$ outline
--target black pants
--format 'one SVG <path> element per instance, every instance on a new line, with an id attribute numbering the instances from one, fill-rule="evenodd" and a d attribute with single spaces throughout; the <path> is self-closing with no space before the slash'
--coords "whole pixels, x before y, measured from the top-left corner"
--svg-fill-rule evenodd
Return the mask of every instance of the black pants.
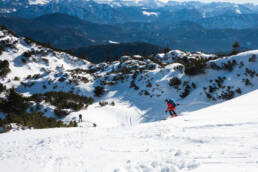
<path id="1" fill-rule="evenodd" d="M 170 115 L 172 116 L 173 115 L 177 115 L 175 111 L 173 110 L 169 110 Z"/>

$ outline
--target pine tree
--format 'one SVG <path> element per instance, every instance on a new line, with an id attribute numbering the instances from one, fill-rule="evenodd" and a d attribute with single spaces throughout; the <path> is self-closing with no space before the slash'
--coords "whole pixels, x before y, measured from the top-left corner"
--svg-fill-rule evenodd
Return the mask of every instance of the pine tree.
<path id="1" fill-rule="evenodd" d="M 5 112 L 9 113 L 12 112 L 18 113 L 21 112 L 25 112 L 26 110 L 29 106 L 28 102 L 24 99 L 22 95 L 16 92 L 14 88 L 10 89 L 8 96 L 7 94 L 7 99 L 5 103 L 3 108 Z"/>
<path id="2" fill-rule="evenodd" d="M 239 49 L 240 45 L 238 42 L 239 41 L 235 41 L 233 45 L 232 46 L 233 50 L 232 48 L 232 55 L 234 55 L 238 53 L 239 53 Z"/>
<path id="3" fill-rule="evenodd" d="M 86 51 L 84 51 L 81 57 L 83 59 L 87 59 L 87 55 Z"/>
<path id="4" fill-rule="evenodd" d="M 172 50 L 168 47 L 170 46 L 168 44 L 164 50 L 164 54 L 166 54 L 170 51 Z"/>
<path id="5" fill-rule="evenodd" d="M 107 51 L 107 57 L 106 62 L 108 63 L 112 62 L 111 51 L 109 48 Z"/>

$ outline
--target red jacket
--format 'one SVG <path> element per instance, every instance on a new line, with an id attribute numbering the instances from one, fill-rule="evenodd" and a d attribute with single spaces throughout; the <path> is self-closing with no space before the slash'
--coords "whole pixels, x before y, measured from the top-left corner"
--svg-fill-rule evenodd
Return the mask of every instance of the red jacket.
<path id="1" fill-rule="evenodd" d="M 175 110 L 177 108 L 172 105 L 174 104 L 168 103 L 167 102 L 167 107 L 168 105 L 166 112 L 167 112 L 171 110 Z"/>

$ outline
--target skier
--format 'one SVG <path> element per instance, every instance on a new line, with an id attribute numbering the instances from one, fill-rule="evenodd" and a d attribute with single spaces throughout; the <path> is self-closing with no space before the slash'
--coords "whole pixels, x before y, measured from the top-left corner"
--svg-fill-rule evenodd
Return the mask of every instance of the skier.
<path id="1" fill-rule="evenodd" d="M 82 114 L 79 114 L 79 123 L 82 122 Z"/>
<path id="2" fill-rule="evenodd" d="M 178 104 L 177 105 L 173 99 L 168 99 L 170 100 L 166 99 L 165 98 L 165 102 L 167 103 L 167 108 L 166 113 L 169 112 L 171 117 L 175 117 L 178 116 L 176 112 L 174 111 L 176 108 L 176 107 Z"/>

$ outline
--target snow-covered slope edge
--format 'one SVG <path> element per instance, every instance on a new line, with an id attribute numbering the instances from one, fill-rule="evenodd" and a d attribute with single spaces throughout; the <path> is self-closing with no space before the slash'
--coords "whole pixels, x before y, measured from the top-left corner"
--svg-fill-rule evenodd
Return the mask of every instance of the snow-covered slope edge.
<path id="1" fill-rule="evenodd" d="M 6 30 L 0 31 L 0 35 L 1 46 L 4 47 L 0 54 L 1 61 L 8 61 L 10 72 L 0 80 L 1 83 L 9 89 L 13 87 L 25 96 L 30 96 L 36 94 L 43 94 L 33 99 L 35 105 L 35 109 L 41 111 L 46 117 L 57 117 L 54 112 L 58 106 L 65 110 L 70 111 L 68 116 L 61 114 L 63 121 L 68 121 L 78 120 L 78 116 L 81 112 L 85 119 L 95 122 L 101 126 L 130 126 L 145 122 L 158 121 L 167 117 L 165 113 L 166 105 L 164 99 L 173 97 L 180 104 L 177 108 L 177 112 L 182 115 L 186 112 L 194 111 L 217 103 L 225 101 L 257 89 L 258 87 L 258 57 L 258 50 L 245 52 L 232 56 L 221 58 L 212 55 L 208 55 L 201 53 L 192 53 L 175 50 L 169 51 L 165 54 L 157 54 L 142 57 L 138 55 L 130 56 L 124 56 L 116 61 L 98 64 L 94 64 L 76 57 L 41 46 L 25 39 L 16 37 Z M 71 93 L 75 95 L 90 96 L 95 98 L 94 104 L 87 108 L 85 100 L 72 109 L 67 109 L 67 105 L 59 104 L 65 102 L 71 103 L 70 99 L 65 100 L 59 97 L 58 101 L 49 101 L 56 98 L 44 98 L 46 92 L 59 92 L 61 91 Z M 106 91 L 103 95 L 101 90 L 98 98 L 94 95 L 94 91 L 97 87 Z M 99 101 L 110 103 L 105 106 L 100 106 Z M 1 94 L 2 99 L 6 97 L 5 92 Z M 1 114 L 0 118 L 4 118 L 7 114 Z"/>
<path id="2" fill-rule="evenodd" d="M 257 129 L 258 129 L 257 102 L 258 91 L 257 90 L 229 101 L 209 107 L 199 111 L 188 113 L 181 117 L 175 118 L 160 122 L 148 123 L 133 127 L 123 127 L 104 129 L 100 128 L 90 129 L 81 128 L 65 129 L 51 129 L 13 132 L 0 135 L 0 165 L 2 171 L 10 171 L 14 172 L 23 171 L 31 172 L 36 171 L 47 171 L 49 172 L 60 171 L 64 172 L 73 170 L 78 172 L 85 171 L 93 171 L 97 172 L 104 171 L 149 171 L 193 171 L 197 172 L 212 171 L 216 171 L 255 172 L 258 167 L 257 138 L 258 140 Z"/>
<path id="3" fill-rule="evenodd" d="M 106 63 L 92 64 L 85 60 L 41 46 L 25 39 L 16 37 L 6 30 L 4 28 L 0 33 L 1 46 L 4 46 L 0 54 L 1 61 L 8 60 L 10 71 L 0 82 L 9 89 L 13 87 L 19 92 L 26 96 L 42 93 L 43 95 L 47 92 L 69 92 L 76 95 L 90 96 L 94 96 L 94 89 L 99 86 L 107 92 L 99 97 L 95 97 L 95 103 L 88 107 L 84 105 L 74 110 L 69 109 L 69 115 L 61 119 L 64 121 L 78 120 L 78 114 L 82 114 L 85 119 L 95 122 L 101 126 L 131 126 L 139 123 L 157 121 L 165 118 L 169 115 L 165 113 L 166 105 L 163 99 L 173 97 L 180 104 L 177 108 L 177 112 L 182 115 L 186 112 L 194 111 L 245 94 L 258 88 L 258 57 L 258 51 L 254 50 L 223 58 L 219 58 L 214 55 L 208 55 L 201 53 L 192 53 L 175 50 L 169 51 L 165 54 L 161 54 L 146 56 L 123 56 L 119 60 Z M 57 101 L 50 103 L 39 97 L 36 100 L 40 99 L 35 106 L 48 117 L 56 117 L 54 112 Z M 109 105 L 101 107 L 98 101 L 109 102 Z M 1 92 L 1 97 L 5 99 L 5 94 Z M 3 118 L 8 114 L 1 114 L 0 117 Z"/>

